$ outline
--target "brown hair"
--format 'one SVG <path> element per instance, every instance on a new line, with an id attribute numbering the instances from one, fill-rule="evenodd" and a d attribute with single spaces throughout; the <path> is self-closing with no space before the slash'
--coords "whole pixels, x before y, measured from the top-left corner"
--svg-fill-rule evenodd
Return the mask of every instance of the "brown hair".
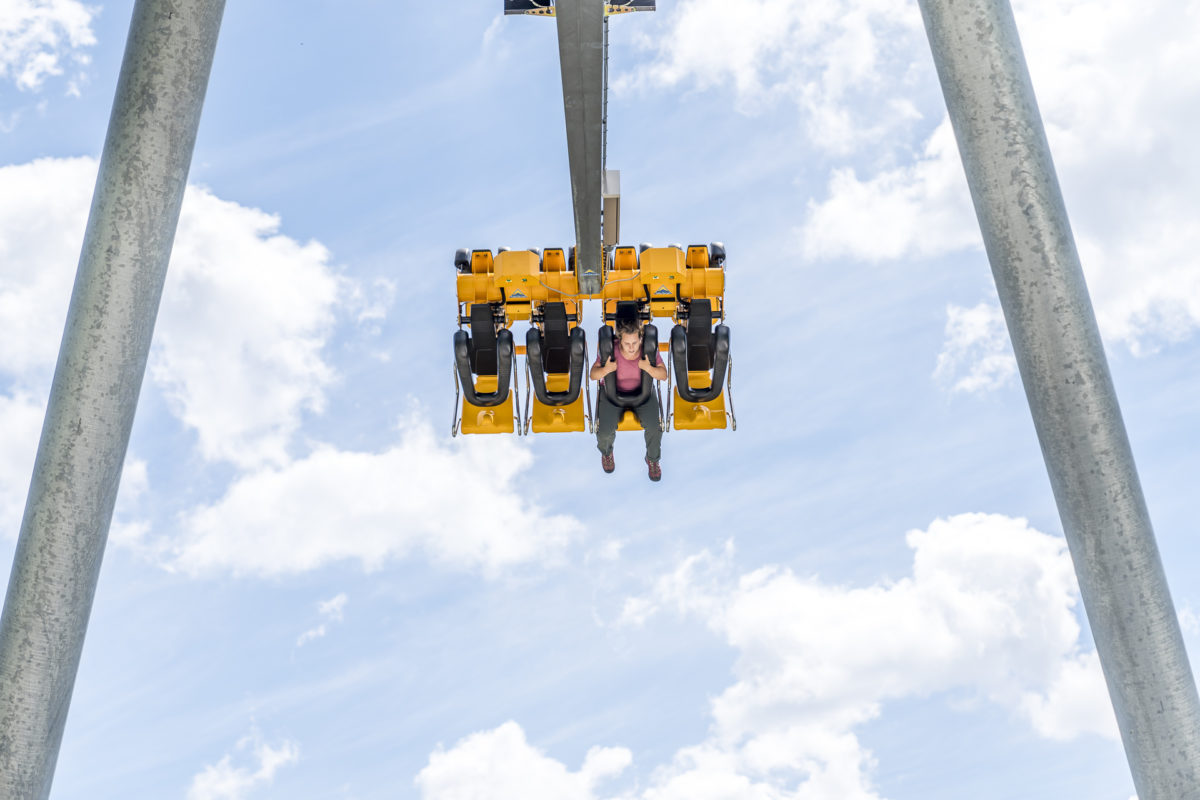
<path id="1" fill-rule="evenodd" d="M 616 320 L 616 333 L 618 338 L 623 336 L 632 334 L 642 336 L 642 329 L 637 318 L 630 318 L 624 317 Z"/>

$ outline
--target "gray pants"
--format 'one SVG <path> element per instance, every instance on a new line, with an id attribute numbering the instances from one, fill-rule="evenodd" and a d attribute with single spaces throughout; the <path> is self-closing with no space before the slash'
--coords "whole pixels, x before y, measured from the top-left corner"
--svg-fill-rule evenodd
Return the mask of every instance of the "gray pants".
<path id="1" fill-rule="evenodd" d="M 633 409 L 643 427 L 646 447 L 646 457 L 652 461 L 658 461 L 661 455 L 662 430 L 659 423 L 657 398 L 653 393 L 648 401 Z M 618 423 L 624 410 L 614 405 L 601 393 L 598 398 L 597 421 L 597 447 L 603 455 L 612 452 Z"/>

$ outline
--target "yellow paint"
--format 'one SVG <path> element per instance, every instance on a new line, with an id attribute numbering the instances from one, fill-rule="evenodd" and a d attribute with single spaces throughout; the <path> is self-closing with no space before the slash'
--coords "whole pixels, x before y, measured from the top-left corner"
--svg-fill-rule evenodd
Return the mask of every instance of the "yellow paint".
<path id="1" fill-rule="evenodd" d="M 673 422 L 675 430 L 700 430 L 723 429 L 727 426 L 724 399 L 724 392 L 713 400 L 706 403 L 693 403 L 683 400 L 676 388 L 674 397 Z"/>
<path id="2" fill-rule="evenodd" d="M 709 256 L 708 247 L 701 245 L 692 245 L 687 248 L 686 262 L 686 266 L 690 269 L 694 268 L 705 269 L 709 266 Z"/>
<path id="3" fill-rule="evenodd" d="M 513 396 L 511 392 L 504 402 L 494 407 L 480 407 L 463 400 L 461 430 L 465 434 L 514 433 Z"/>
<path id="4" fill-rule="evenodd" d="M 499 294 L 501 289 L 506 302 L 506 322 L 530 319 L 533 300 L 545 300 L 546 290 L 541 284 L 539 257 L 529 250 L 501 252 L 496 255 L 493 277 L 493 284 Z"/>
<path id="5" fill-rule="evenodd" d="M 617 431 L 641 431 L 643 428 L 635 412 L 631 409 L 625 409 L 618 424 Z"/>
<path id="6" fill-rule="evenodd" d="M 605 16 L 618 15 L 632 13 L 641 9 L 630 8 L 622 6 L 616 6 L 609 4 L 605 4 Z M 556 13 L 554 7 L 538 9 L 532 9 L 521 12 L 525 15 L 548 17 L 555 17 Z"/>
<path id="7" fill-rule="evenodd" d="M 499 303 L 504 289 L 506 328 L 515 321 L 526 320 L 545 302 L 565 302 L 568 315 L 581 316 L 585 300 L 602 300 L 604 314 L 615 314 L 617 300 L 644 300 L 649 288 L 651 317 L 678 319 L 677 287 L 682 300 L 711 299 L 715 316 L 724 320 L 724 267 L 711 264 L 706 246 L 692 245 L 685 252 L 673 247 L 650 248 L 639 254 L 633 246 L 616 247 L 601 293 L 580 295 L 573 263 L 568 265 L 565 248 L 546 248 L 540 259 L 533 251 L 507 251 L 495 254 L 484 249 L 471 252 L 471 273 L 457 275 L 456 286 L 460 315 L 468 314 L 471 303 Z M 675 429 L 711 429 L 727 427 L 724 396 L 703 404 L 686 403 L 675 391 L 674 406 Z M 584 430 L 584 410 L 582 397 L 568 407 L 546 407 L 533 398 L 531 429 L 540 432 Z M 500 407 L 478 408 L 464 402 L 462 430 L 466 433 L 512 432 L 512 394 Z M 548 391 L 561 392 L 569 389 L 569 374 L 553 374 L 546 377 Z M 708 371 L 689 371 L 689 384 L 700 390 L 712 382 Z M 636 431 L 642 427 L 631 410 L 623 413 L 617 430 Z M 476 390 L 484 394 L 495 391 L 497 376 L 476 376 Z M 661 341 L 658 350 L 669 354 L 669 342 Z M 517 354 L 523 354 L 524 346 L 516 345 Z"/>
<path id="8" fill-rule="evenodd" d="M 627 271 L 636 271 L 638 268 L 638 258 L 636 248 L 632 247 L 618 247 L 614 249 L 613 262 L 613 270 L 622 272 Z"/>
<path id="9" fill-rule="evenodd" d="M 563 272 L 566 268 L 566 259 L 564 250 L 561 248 L 548 248 L 544 250 L 542 264 L 544 272 Z"/>
<path id="10" fill-rule="evenodd" d="M 535 433 L 577 432 L 585 430 L 584 397 L 582 391 L 576 401 L 566 406 L 548 406 L 540 402 L 534 394 L 531 429 Z"/>
<path id="11" fill-rule="evenodd" d="M 492 272 L 493 262 L 493 258 L 490 250 L 476 250 L 472 252 L 471 261 L 471 272 L 477 274 L 486 274 Z"/>

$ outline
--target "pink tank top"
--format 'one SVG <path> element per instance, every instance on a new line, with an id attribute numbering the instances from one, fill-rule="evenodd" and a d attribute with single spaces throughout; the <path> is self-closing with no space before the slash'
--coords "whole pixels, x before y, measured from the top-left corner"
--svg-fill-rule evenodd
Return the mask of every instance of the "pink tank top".
<path id="1" fill-rule="evenodd" d="M 616 374 L 616 386 L 618 391 L 625 392 L 637 391 L 641 384 L 641 369 L 639 365 L 641 355 L 640 353 L 637 360 L 629 360 L 624 357 L 619 347 L 614 347 L 614 357 L 617 367 Z M 662 366 L 662 361 L 660 354 L 655 353 L 655 366 Z M 595 365 L 601 365 L 598 357 Z"/>

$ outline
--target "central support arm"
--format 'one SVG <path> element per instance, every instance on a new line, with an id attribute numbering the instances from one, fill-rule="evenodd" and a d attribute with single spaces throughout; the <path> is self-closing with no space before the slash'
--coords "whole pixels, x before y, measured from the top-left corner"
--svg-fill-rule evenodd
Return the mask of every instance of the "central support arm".
<path id="1" fill-rule="evenodd" d="M 559 0 L 555 3 L 576 240 L 577 270 L 580 293 L 600 294 L 603 284 L 603 259 L 601 226 L 603 121 L 603 38 L 605 7 L 604 0 Z"/>

